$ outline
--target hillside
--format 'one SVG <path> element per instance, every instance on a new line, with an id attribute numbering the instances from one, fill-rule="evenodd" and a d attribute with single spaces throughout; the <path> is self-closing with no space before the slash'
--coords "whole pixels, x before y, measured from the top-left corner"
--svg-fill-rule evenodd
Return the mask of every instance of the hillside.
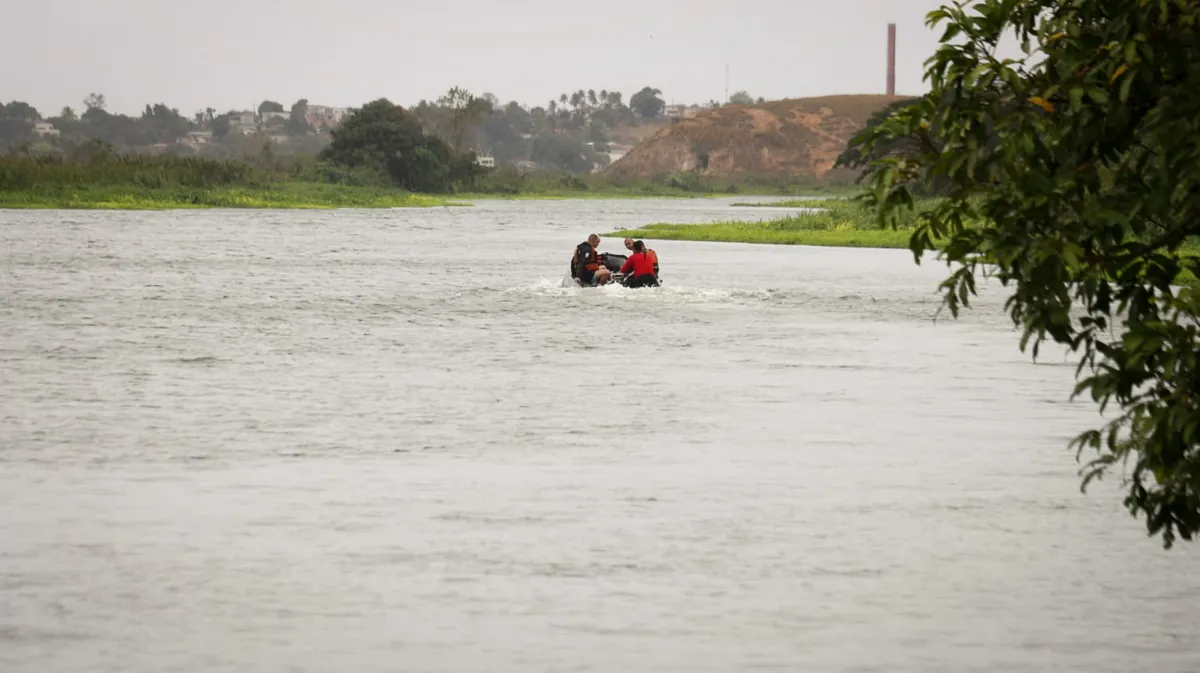
<path id="1" fill-rule="evenodd" d="M 870 115 L 888 104 L 907 97 L 880 95 L 843 95 L 766 102 L 752 105 L 730 105 L 700 112 L 695 116 L 670 124 L 642 142 L 603 171 L 608 175 L 627 178 L 647 178 L 670 171 L 697 170 L 708 176 L 726 176 L 741 173 L 779 173 L 820 177 L 827 173 L 854 133 L 865 126 Z"/>

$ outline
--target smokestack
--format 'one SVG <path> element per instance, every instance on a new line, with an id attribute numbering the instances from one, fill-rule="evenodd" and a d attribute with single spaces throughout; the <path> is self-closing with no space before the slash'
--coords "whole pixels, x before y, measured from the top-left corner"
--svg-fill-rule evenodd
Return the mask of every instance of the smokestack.
<path id="1" fill-rule="evenodd" d="M 896 36 L 895 23 L 888 23 L 887 70 L 887 95 L 891 96 L 895 96 L 895 38 Z"/>

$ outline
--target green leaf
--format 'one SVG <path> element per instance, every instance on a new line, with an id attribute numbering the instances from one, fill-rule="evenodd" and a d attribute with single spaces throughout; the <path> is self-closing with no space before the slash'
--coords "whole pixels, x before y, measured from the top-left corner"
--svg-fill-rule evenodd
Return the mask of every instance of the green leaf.
<path id="1" fill-rule="evenodd" d="M 1121 103 L 1124 104 L 1128 102 L 1131 87 L 1134 80 L 1133 74 L 1123 80 L 1119 90 L 1119 94 L 1118 98 Z"/>

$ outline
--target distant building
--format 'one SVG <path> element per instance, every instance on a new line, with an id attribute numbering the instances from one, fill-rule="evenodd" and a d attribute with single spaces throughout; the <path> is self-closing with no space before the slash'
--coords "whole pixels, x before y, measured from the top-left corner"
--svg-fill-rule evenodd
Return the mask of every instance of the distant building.
<path id="1" fill-rule="evenodd" d="M 242 126 L 254 126 L 256 123 L 256 114 L 252 111 L 234 111 L 230 113 L 230 123 Z"/>
<path id="2" fill-rule="evenodd" d="M 495 161 L 493 156 L 477 156 L 476 163 L 482 166 L 491 168 L 495 166 Z"/>
<path id="3" fill-rule="evenodd" d="M 194 131 L 189 131 L 185 136 L 177 141 L 180 144 L 188 147 L 195 151 L 199 151 L 203 145 L 207 144 L 212 141 L 212 131 L 196 130 Z"/>
<path id="4" fill-rule="evenodd" d="M 35 134 L 41 137 L 51 136 L 54 137 L 61 135 L 61 131 L 55 127 L 54 127 L 52 123 L 45 121 L 35 121 L 33 130 Z"/>
<path id="5" fill-rule="evenodd" d="M 333 128 L 339 125 L 348 113 L 348 108 L 326 106 L 322 105 L 309 105 L 307 111 L 306 120 L 310 127 L 317 129 L 326 128 Z"/>
<path id="6" fill-rule="evenodd" d="M 610 164 L 619 160 L 633 149 L 633 145 L 625 144 L 618 144 L 614 143 L 609 145 L 608 155 L 610 160 Z"/>
<path id="7" fill-rule="evenodd" d="M 665 115 L 669 121 L 675 121 L 686 118 L 692 117 L 706 108 L 702 106 L 678 104 L 665 106 Z"/>
<path id="8" fill-rule="evenodd" d="M 230 132 L 246 135 L 252 134 L 257 131 L 257 119 L 256 114 L 252 111 L 232 111 L 228 113 L 229 118 Z"/>
<path id="9" fill-rule="evenodd" d="M 290 112 L 268 111 L 262 113 L 261 117 L 263 122 L 266 122 L 272 119 L 281 119 L 286 120 L 290 118 Z"/>

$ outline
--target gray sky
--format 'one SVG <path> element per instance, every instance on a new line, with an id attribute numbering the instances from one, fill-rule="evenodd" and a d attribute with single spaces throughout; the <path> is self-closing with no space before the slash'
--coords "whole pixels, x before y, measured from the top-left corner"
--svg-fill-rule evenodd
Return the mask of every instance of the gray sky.
<path id="1" fill-rule="evenodd" d="M 197 3 L 174 0 L 3 0 L 7 27 L 0 43 L 0 101 L 25 100 L 48 116 L 68 104 L 79 110 L 88 92 L 105 93 L 110 112 L 137 113 L 146 103 L 163 102 L 187 115 L 211 105 L 219 111 L 253 107 L 266 98 L 288 105 L 304 96 L 313 104 L 356 106 L 380 96 L 407 105 L 438 96 L 454 85 L 531 105 L 580 89 L 616 89 L 628 96 L 647 84 L 661 89 L 668 103 L 723 100 L 727 62 L 730 93 L 740 89 L 770 99 L 843 93 L 884 93 L 887 22 L 897 23 L 897 92 L 905 95 L 923 93 L 922 62 L 934 51 L 939 34 L 924 27 L 924 14 L 944 3 L 940 0 L 759 0 L 744 4 L 754 11 L 737 11 L 734 3 L 699 0 L 514 1 L 448 0 L 418 3 L 411 0 L 206 0 Z"/>

